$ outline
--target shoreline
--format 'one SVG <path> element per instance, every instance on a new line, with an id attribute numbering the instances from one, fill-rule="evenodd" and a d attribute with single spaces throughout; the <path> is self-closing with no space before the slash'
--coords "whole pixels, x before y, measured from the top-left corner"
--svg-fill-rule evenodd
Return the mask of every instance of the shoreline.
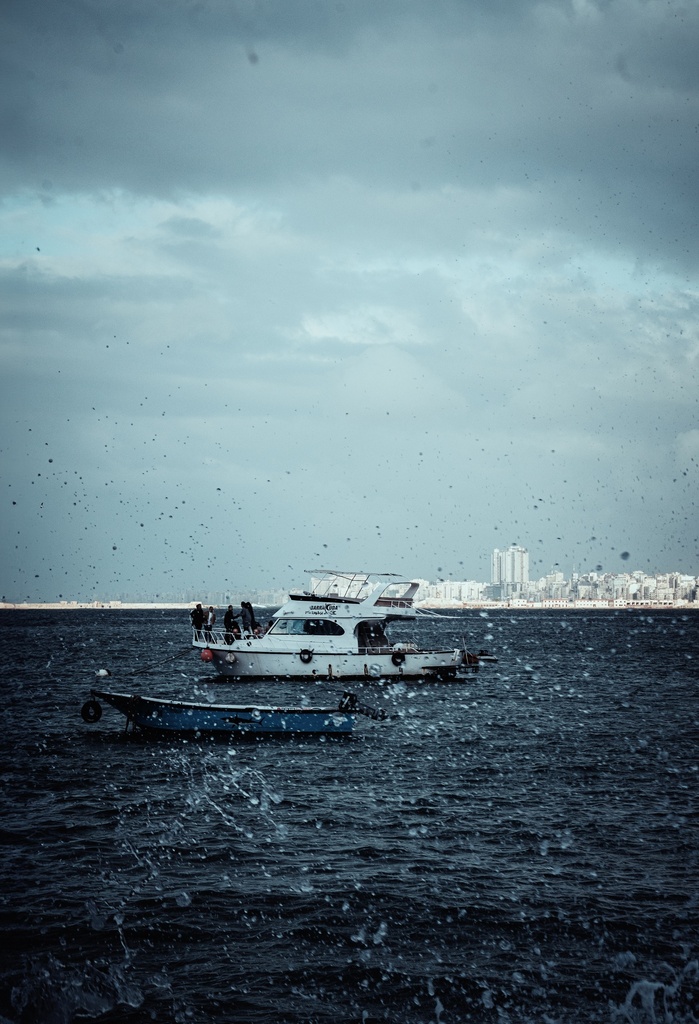
<path id="1" fill-rule="evenodd" d="M 604 601 L 571 601 L 551 599 L 539 602 L 495 601 L 453 603 L 421 602 L 414 607 L 417 611 L 422 610 L 447 612 L 471 610 L 482 611 L 597 611 L 641 610 L 648 611 L 668 610 L 683 611 L 699 611 L 699 602 L 680 601 L 676 602 L 635 602 L 614 600 Z M 119 601 L 63 602 L 0 602 L 0 611 L 12 611 L 137 610 L 146 611 L 169 610 L 190 611 L 197 602 L 123 602 Z M 253 602 L 257 607 L 278 607 L 270 605 Z M 214 605 L 220 609 L 224 605 Z"/>

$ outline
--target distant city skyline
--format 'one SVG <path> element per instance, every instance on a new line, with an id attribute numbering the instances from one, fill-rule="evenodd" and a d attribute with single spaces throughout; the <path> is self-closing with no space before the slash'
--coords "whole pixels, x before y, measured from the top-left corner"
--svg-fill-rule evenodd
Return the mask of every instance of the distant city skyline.
<path id="1" fill-rule="evenodd" d="M 528 604 L 547 602 L 660 603 L 695 602 L 699 588 L 699 575 L 675 570 L 651 574 L 639 569 L 606 573 L 601 566 L 580 572 L 573 570 L 567 575 L 555 568 L 532 580 L 530 574 L 528 549 L 519 543 L 505 549 L 495 548 L 491 554 L 491 582 L 469 579 L 427 579 L 411 576 L 420 586 L 416 600 L 424 602 L 474 604 L 494 602 Z M 304 581 L 300 580 L 289 588 L 188 588 L 175 592 L 170 591 L 103 593 L 94 596 L 80 595 L 65 596 L 57 601 L 35 603 L 67 606 L 72 605 L 162 604 L 183 605 L 199 601 L 220 606 L 248 599 L 260 605 L 275 606 L 285 601 L 289 593 L 303 589 Z M 1 608 L 33 603 L 28 600 L 9 601 L 5 598 L 0 603 Z"/>

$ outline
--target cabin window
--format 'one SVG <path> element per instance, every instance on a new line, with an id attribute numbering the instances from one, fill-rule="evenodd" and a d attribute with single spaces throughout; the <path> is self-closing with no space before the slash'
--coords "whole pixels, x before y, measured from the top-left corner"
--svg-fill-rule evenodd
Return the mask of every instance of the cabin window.
<path id="1" fill-rule="evenodd" d="M 304 633 L 310 635 L 343 635 L 345 631 L 337 622 L 329 619 L 319 619 L 315 620 L 304 620 Z"/>
<path id="2" fill-rule="evenodd" d="M 284 619 L 277 620 L 270 632 L 278 634 L 314 636 L 335 635 L 343 635 L 345 631 L 337 622 L 327 619 Z"/>
<path id="3" fill-rule="evenodd" d="M 356 631 L 359 646 L 363 648 L 376 649 L 390 645 L 384 630 L 384 623 L 381 621 L 363 621 L 358 624 Z"/>

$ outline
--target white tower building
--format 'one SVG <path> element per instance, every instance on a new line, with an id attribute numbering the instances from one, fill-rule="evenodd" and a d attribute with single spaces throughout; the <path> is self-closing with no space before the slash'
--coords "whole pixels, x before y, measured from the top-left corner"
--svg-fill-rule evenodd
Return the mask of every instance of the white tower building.
<path id="1" fill-rule="evenodd" d="M 495 548 L 493 552 L 491 567 L 491 583 L 496 584 L 522 585 L 529 582 L 529 554 L 527 549 L 518 545 L 512 545 L 507 549 L 503 550 Z"/>

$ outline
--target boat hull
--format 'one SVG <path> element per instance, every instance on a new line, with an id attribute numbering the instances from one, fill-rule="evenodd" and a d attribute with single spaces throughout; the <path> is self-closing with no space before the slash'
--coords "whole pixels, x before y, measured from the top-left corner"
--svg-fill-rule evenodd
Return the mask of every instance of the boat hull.
<path id="1" fill-rule="evenodd" d="M 282 708 L 235 705 L 207 704 L 167 700 L 93 690 L 90 695 L 96 700 L 103 700 L 126 716 L 127 722 L 147 732 L 165 735 L 244 735 L 316 734 L 339 735 L 351 733 L 356 722 L 353 714 L 338 710 L 325 708 Z"/>
<path id="2" fill-rule="evenodd" d="M 421 680 L 454 678 L 464 664 L 463 651 L 456 649 L 433 651 L 390 651 L 362 653 L 303 648 L 292 650 L 275 650 L 261 638 L 253 637 L 235 641 L 231 644 L 194 640 L 194 646 L 200 648 L 202 660 L 210 664 L 220 676 L 232 679 L 274 679 L 303 681 L 318 678 L 367 681 L 374 680 Z"/>

